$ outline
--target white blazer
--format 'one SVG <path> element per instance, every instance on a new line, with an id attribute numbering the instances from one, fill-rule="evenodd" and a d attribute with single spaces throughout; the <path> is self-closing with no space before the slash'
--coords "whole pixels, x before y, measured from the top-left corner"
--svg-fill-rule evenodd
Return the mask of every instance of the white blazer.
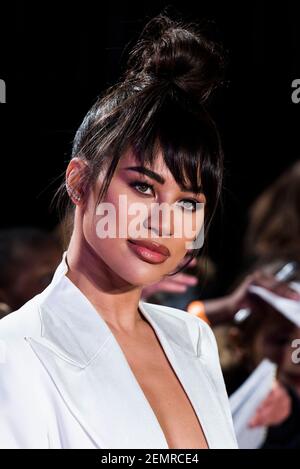
<path id="1" fill-rule="evenodd" d="M 23 306 L 0 321 L 0 448 L 109 448 L 143 448 L 168 449 L 168 443 L 156 416 L 132 371 L 119 344 L 106 323 L 85 296 L 66 275 L 68 269 L 65 252 L 49 286 L 40 294 L 31 299 Z M 164 351 L 189 398 L 201 423 L 209 448 L 237 448 L 229 404 L 219 362 L 217 346 L 213 333 L 206 323 L 182 310 L 139 301 L 139 309 L 152 326 Z"/>

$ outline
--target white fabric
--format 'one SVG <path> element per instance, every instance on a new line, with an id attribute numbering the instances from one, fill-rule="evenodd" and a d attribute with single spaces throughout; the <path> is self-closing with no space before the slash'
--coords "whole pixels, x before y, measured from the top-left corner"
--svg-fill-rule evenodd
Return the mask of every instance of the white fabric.
<path id="1" fill-rule="evenodd" d="M 251 419 L 255 414 L 259 406 L 266 398 L 271 391 L 276 376 L 277 366 L 268 359 L 264 359 L 243 384 L 231 395 L 229 400 L 236 434 L 238 443 L 240 449 L 259 449 L 265 440 L 267 433 L 267 427 L 261 426 L 252 428 L 248 426 Z"/>
<path id="2" fill-rule="evenodd" d="M 263 287 L 251 285 L 248 290 L 252 293 L 258 296 L 273 307 L 275 309 L 298 327 L 300 327 L 300 301 L 282 297 Z M 296 291 L 297 287 L 299 291 L 299 283 L 294 282 L 289 285 Z"/>
<path id="3" fill-rule="evenodd" d="M 167 441 L 153 410 L 137 381 L 120 346 L 106 323 L 85 296 L 66 275 L 68 269 L 65 251 L 51 283 L 43 292 L 29 301 L 21 308 L 0 321 L 0 448 L 146 448 L 168 449 Z M 213 333 L 206 323 L 182 310 L 139 301 L 139 309 L 154 329 L 163 349 L 187 394 L 201 423 L 210 448 L 237 448 L 228 399 L 220 367 L 217 346 Z"/>

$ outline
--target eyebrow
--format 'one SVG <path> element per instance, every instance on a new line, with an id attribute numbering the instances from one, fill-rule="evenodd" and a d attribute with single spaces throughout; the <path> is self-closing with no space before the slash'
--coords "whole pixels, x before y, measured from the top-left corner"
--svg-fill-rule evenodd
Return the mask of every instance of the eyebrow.
<path id="1" fill-rule="evenodd" d="M 163 184 L 165 183 L 165 179 L 162 176 L 155 172 L 145 167 L 141 166 L 130 166 L 132 167 L 127 167 L 123 169 L 133 171 L 146 175 L 152 179 L 156 180 L 158 183 Z M 194 192 L 191 188 L 186 188 L 181 185 L 180 184 L 180 189 L 184 192 L 191 192 L 195 194 L 202 193 L 203 193 L 203 189 L 202 185 L 198 188 L 198 192 Z"/>

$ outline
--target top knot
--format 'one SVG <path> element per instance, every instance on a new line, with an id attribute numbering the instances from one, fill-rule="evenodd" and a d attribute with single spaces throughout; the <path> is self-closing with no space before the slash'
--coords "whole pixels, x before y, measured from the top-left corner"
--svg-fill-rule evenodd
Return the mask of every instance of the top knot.
<path id="1" fill-rule="evenodd" d="M 161 14 L 149 21 L 142 32 L 136 45 L 130 53 L 125 78 L 140 84 L 141 88 L 154 81 L 170 82 L 192 97 L 202 103 L 206 101 L 216 87 L 222 83 L 224 67 L 224 56 L 221 48 L 198 32 L 195 25 L 185 25 Z"/>

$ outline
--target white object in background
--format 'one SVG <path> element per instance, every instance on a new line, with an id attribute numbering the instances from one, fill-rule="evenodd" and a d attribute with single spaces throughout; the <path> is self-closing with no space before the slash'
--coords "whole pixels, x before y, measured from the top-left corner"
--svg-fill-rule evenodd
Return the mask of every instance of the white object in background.
<path id="1" fill-rule="evenodd" d="M 258 407 L 265 399 L 271 391 L 276 375 L 277 366 L 268 359 L 264 359 L 248 378 L 229 398 L 235 431 L 238 443 L 239 449 L 255 449 L 260 447 L 265 440 L 266 436 L 267 428 L 263 426 L 250 428 L 249 423 L 254 416 Z"/>
<path id="2" fill-rule="evenodd" d="M 248 289 L 248 291 L 255 294 L 265 301 L 292 322 L 298 327 L 300 327 L 300 301 L 294 300 L 280 296 L 262 287 L 251 285 Z M 292 282 L 288 285 L 296 291 L 296 287 L 300 292 L 300 284 L 296 282 Z"/>
<path id="3" fill-rule="evenodd" d="M 295 262 L 291 261 L 284 265 L 275 275 L 275 279 L 278 281 L 283 282 L 288 280 L 294 273 L 298 268 L 298 264 Z M 251 313 L 251 309 L 248 307 L 240 309 L 234 316 L 234 321 L 237 323 L 243 322 Z M 293 282 L 291 283 L 297 287 L 293 286 L 292 288 L 299 292 L 300 290 L 300 283 Z M 248 291 L 250 291 L 249 288 Z"/>
<path id="4" fill-rule="evenodd" d="M 297 292 L 300 293 L 300 282 L 293 281 L 289 283 L 289 286 Z"/>

